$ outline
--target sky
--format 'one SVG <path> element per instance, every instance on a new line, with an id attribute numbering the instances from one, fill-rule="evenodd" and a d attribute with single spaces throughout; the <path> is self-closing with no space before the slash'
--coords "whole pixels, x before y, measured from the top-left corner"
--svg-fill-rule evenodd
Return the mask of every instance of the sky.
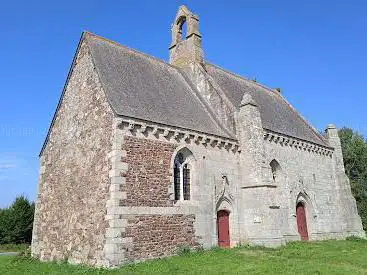
<path id="1" fill-rule="evenodd" d="M 31 200 L 36 199 L 39 164 L 38 156 L 58 101 L 82 31 L 86 30 L 167 61 L 168 57 L 168 47 L 171 41 L 170 27 L 175 17 L 178 7 L 183 4 L 199 16 L 205 59 L 224 68 L 249 78 L 255 78 L 259 82 L 270 87 L 280 87 L 282 93 L 297 110 L 318 130 L 323 131 L 328 123 L 333 123 L 338 127 L 348 126 L 367 137 L 366 109 L 367 92 L 367 1 L 344 0 L 272 1 L 219 0 L 187 1 L 172 0 L 96 1 L 15 1 L 2 1 L 0 12 L 0 93 L 0 208 L 9 205 L 17 195 L 25 195 Z"/>

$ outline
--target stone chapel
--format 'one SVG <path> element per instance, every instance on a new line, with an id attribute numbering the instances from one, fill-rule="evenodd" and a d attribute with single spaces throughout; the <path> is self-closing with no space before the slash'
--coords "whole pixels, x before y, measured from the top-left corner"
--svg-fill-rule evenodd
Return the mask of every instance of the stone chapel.
<path id="1" fill-rule="evenodd" d="M 255 81 L 247 79 L 205 61 L 199 29 L 199 17 L 181 5 L 172 25 L 172 42 L 169 47 L 169 63 L 139 52 L 88 32 L 82 34 L 60 99 L 40 154 L 40 172 L 32 244 L 32 255 L 44 261 L 66 259 L 70 262 L 109 267 L 117 266 L 123 263 L 172 255 L 181 247 L 208 248 L 215 246 L 232 247 L 241 244 L 277 246 L 296 240 L 338 239 L 353 235 L 363 237 L 364 233 L 344 168 L 340 142 L 336 127 L 330 123 L 322 136 L 287 102 L 278 89 L 271 89 Z M 186 35 L 182 38 L 183 24 L 186 24 Z"/>

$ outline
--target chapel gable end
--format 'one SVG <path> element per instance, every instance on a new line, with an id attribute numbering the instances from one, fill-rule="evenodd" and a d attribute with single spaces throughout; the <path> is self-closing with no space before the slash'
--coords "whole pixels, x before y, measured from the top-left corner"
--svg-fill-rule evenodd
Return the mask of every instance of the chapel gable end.
<path id="1" fill-rule="evenodd" d="M 91 59 L 87 43 L 82 39 L 79 45 L 60 100 L 41 154 L 40 162 L 39 191 L 35 210 L 34 227 L 32 241 L 32 255 L 38 257 L 42 260 L 55 260 L 64 259 L 66 254 L 71 261 L 93 265 L 100 265 L 103 255 L 103 242 L 105 231 L 105 208 L 108 197 L 109 182 L 108 171 L 110 166 L 106 157 L 112 146 L 111 141 L 113 117 L 113 113 L 108 103 Z M 76 250 L 71 248 L 77 247 L 86 253 L 81 254 Z M 80 228 L 88 232 L 88 237 L 84 236 Z M 79 242 L 83 237 L 83 243 Z"/>

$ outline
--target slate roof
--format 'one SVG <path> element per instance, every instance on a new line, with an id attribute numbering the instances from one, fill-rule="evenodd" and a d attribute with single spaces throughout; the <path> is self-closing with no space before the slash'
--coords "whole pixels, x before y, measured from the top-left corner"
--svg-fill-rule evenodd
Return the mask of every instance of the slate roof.
<path id="1" fill-rule="evenodd" d="M 167 125 L 174 126 L 197 131 L 218 136 L 235 139 L 235 136 L 227 131 L 222 126 L 213 113 L 200 97 L 197 91 L 192 87 L 187 79 L 180 69 L 155 58 L 151 57 L 90 33 L 85 33 L 84 37 L 90 50 L 93 61 L 112 109 L 118 115 L 136 118 L 147 121 L 151 121 Z"/>
<path id="2" fill-rule="evenodd" d="M 330 147 L 326 140 L 309 124 L 301 116 L 280 94 L 260 84 L 236 75 L 214 65 L 206 63 L 205 66 L 207 72 L 221 88 L 233 105 L 239 108 L 243 95 L 247 91 L 255 101 L 259 109 L 262 122 L 264 128 L 272 131 L 312 142 L 323 146 Z"/>
<path id="3" fill-rule="evenodd" d="M 216 117 L 210 108 L 201 97 L 195 87 L 179 68 L 145 54 L 138 52 L 106 39 L 89 33 L 85 32 L 83 36 L 89 47 L 92 58 L 110 104 L 116 114 L 183 128 L 224 137 L 235 139 L 235 135 L 227 130 Z M 299 115 L 280 94 L 257 83 L 231 73 L 211 64 L 206 63 L 205 67 L 206 71 L 227 96 L 234 106 L 238 108 L 244 93 L 247 92 L 251 95 L 258 105 L 264 128 L 272 131 L 315 143 L 323 146 L 330 147 L 326 140 Z"/>

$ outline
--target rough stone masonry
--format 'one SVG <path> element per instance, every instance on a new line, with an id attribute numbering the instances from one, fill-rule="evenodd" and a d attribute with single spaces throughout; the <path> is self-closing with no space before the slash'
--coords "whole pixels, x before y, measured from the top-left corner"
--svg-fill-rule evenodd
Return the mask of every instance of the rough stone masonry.
<path id="1" fill-rule="evenodd" d="M 172 42 L 169 48 L 170 64 L 88 32 L 82 34 L 67 80 L 40 155 L 40 171 L 32 245 L 32 255 L 45 261 L 66 259 L 70 262 L 97 266 L 112 267 L 131 262 L 172 255 L 183 247 L 233 246 L 246 243 L 278 246 L 292 240 L 311 240 L 365 236 L 344 169 L 340 142 L 335 125 L 328 125 L 324 135 L 320 135 L 285 99 L 280 92 L 227 71 L 205 61 L 199 29 L 199 17 L 181 5 L 172 25 Z M 185 23 L 187 32 L 183 33 Z"/>

